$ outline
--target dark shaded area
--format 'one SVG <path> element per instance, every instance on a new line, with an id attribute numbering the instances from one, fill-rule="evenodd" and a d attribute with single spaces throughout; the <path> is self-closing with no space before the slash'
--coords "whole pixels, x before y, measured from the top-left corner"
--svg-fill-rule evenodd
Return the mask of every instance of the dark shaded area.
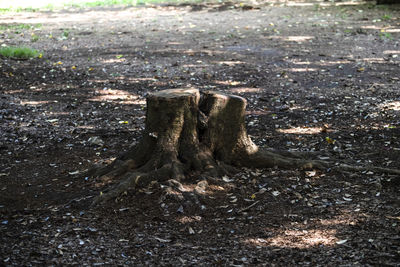
<path id="1" fill-rule="evenodd" d="M 399 4 L 399 1 L 395 0 L 378 0 L 375 2 L 379 5 L 390 4 Z"/>

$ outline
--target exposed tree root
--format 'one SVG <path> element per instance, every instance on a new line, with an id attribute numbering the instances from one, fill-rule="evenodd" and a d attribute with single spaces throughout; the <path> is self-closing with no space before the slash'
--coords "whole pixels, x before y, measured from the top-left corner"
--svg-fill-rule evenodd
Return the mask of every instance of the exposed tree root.
<path id="1" fill-rule="evenodd" d="M 342 172 L 346 171 L 349 172 L 365 172 L 369 171 L 377 173 L 387 174 L 394 175 L 400 175 L 400 170 L 396 169 L 379 167 L 367 166 L 355 166 L 344 164 L 339 164 L 331 168 L 333 171 Z"/>
<path id="2" fill-rule="evenodd" d="M 276 167 L 284 169 L 306 169 L 304 170 L 317 169 L 322 170 L 328 168 L 329 164 L 328 162 L 317 160 L 302 159 L 302 158 L 285 157 L 273 152 L 265 150 L 260 150 L 253 154 L 248 155 L 248 159 L 241 162 L 247 167 L 264 168 L 269 168 Z"/>
<path id="3" fill-rule="evenodd" d="M 146 187 L 154 181 L 168 184 L 183 193 L 181 182 L 188 173 L 197 173 L 207 177 L 219 177 L 225 174 L 236 172 L 238 167 L 264 168 L 301 169 L 307 170 L 316 169 L 324 171 L 329 170 L 341 172 L 350 171 L 354 172 L 367 171 L 400 175 L 400 170 L 377 167 L 352 166 L 345 164 L 336 164 L 330 161 L 303 159 L 314 155 L 307 153 L 285 152 L 274 152 L 258 148 L 247 134 L 244 121 L 246 101 L 242 98 L 217 92 L 205 92 L 201 98 L 198 89 L 172 89 L 156 93 L 147 97 L 147 106 L 146 127 L 141 142 L 108 166 L 90 171 L 87 175 L 112 180 L 120 180 L 119 184 L 108 191 L 99 195 L 92 203 L 97 204 L 117 197 L 128 190 Z M 197 191 L 204 191 L 202 185 L 197 185 Z M 191 197 L 197 198 L 196 194 Z"/>

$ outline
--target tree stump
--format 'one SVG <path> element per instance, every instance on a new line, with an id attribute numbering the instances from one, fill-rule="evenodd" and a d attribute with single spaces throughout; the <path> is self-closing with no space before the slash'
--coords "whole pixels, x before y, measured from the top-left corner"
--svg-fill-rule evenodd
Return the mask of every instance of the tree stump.
<path id="1" fill-rule="evenodd" d="M 126 153 L 119 157 L 110 165 L 100 169 L 94 169 L 88 175 L 110 180 L 119 179 L 120 183 L 107 192 L 97 197 L 93 203 L 97 203 L 117 197 L 128 189 L 148 186 L 152 181 L 163 182 L 170 180 L 176 182 L 184 179 L 186 175 L 193 173 L 200 173 L 205 177 L 218 177 L 236 169 L 233 167 L 248 167 L 267 168 L 276 166 L 280 168 L 325 169 L 331 164 L 321 161 L 306 160 L 298 157 L 291 153 L 281 154 L 261 149 L 254 144 L 246 132 L 245 123 L 245 114 L 246 100 L 241 97 L 214 91 L 206 91 L 201 94 L 197 89 L 187 88 L 185 89 L 172 89 L 153 93 L 147 97 L 147 109 L 145 127 L 141 141 Z M 347 165 L 343 167 L 346 171 L 353 169 L 357 171 L 366 169 Z M 396 169 L 394 173 L 400 173 Z"/>

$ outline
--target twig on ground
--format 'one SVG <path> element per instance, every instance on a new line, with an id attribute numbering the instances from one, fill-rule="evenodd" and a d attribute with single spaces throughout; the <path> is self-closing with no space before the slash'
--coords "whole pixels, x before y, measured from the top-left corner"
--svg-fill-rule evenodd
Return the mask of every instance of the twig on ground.
<path id="1" fill-rule="evenodd" d="M 239 212 L 243 212 L 249 210 L 250 209 L 259 203 L 261 201 L 257 200 L 259 201 L 256 201 L 250 205 L 246 207 L 239 210 Z"/>

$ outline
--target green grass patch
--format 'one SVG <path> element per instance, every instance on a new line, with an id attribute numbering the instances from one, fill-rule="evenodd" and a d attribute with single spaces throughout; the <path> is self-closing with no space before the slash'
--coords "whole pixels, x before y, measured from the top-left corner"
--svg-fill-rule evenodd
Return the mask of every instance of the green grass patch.
<path id="1" fill-rule="evenodd" d="M 112 6 L 119 5 L 130 6 L 134 6 L 137 4 L 137 0 L 99 0 L 97 1 L 66 1 L 62 3 L 61 7 L 66 8 L 72 7 L 75 8 L 84 8 L 99 7 Z M 50 9 L 51 6 L 54 8 L 60 7 L 60 5 L 56 6 L 52 5 L 50 6 L 46 6 Z"/>
<path id="2" fill-rule="evenodd" d="M 63 30 L 63 31 L 60 38 L 58 39 L 63 40 L 67 40 L 70 34 L 70 31 L 67 29 Z"/>
<path id="3" fill-rule="evenodd" d="M 150 4 L 173 3 L 171 4 L 188 3 L 213 2 L 213 1 L 217 2 L 220 0 L 62 0 L 58 1 L 50 0 L 39 0 L 35 1 L 19 0 L 18 1 L 0 0 L 0 12 L 33 12 L 49 10 L 51 11 L 59 9 L 78 8 L 86 8 L 112 6 L 120 5 L 121 6 L 136 6 Z"/>
<path id="4" fill-rule="evenodd" d="M 31 42 L 37 42 L 39 40 L 39 36 L 35 34 L 32 34 L 31 37 Z"/>
<path id="5" fill-rule="evenodd" d="M 392 34 L 387 32 L 381 32 L 379 35 L 382 40 L 392 40 L 393 38 Z"/>
<path id="6" fill-rule="evenodd" d="M 62 0 L 58 1 L 50 0 L 25 1 L 17 1 L 13 2 L 8 0 L 0 0 L 0 12 L 4 13 L 9 12 L 36 12 L 46 10 L 65 9 L 73 7 L 74 8 L 85 8 L 106 6 L 123 5 L 137 5 L 138 0 Z M 164 1 L 160 0 L 158 1 Z"/>
<path id="7" fill-rule="evenodd" d="M 11 47 L 6 47 L 0 48 L 0 55 L 7 58 L 25 59 L 36 58 L 34 57 L 39 57 L 40 53 L 36 50 L 28 47 L 13 47 L 9 46 Z"/>
<path id="8" fill-rule="evenodd" d="M 391 20 L 392 18 L 392 16 L 388 14 L 384 14 L 382 17 L 382 20 L 387 21 L 387 20 Z"/>
<path id="9" fill-rule="evenodd" d="M 39 28 L 43 25 L 41 24 L 0 24 L 0 31 L 11 30 L 27 30 L 37 28 Z"/>
<path id="10" fill-rule="evenodd" d="M 37 12 L 41 10 L 39 8 L 25 7 L 27 8 L 21 7 L 3 7 L 1 8 L 0 9 L 0 13 L 15 12 Z"/>

